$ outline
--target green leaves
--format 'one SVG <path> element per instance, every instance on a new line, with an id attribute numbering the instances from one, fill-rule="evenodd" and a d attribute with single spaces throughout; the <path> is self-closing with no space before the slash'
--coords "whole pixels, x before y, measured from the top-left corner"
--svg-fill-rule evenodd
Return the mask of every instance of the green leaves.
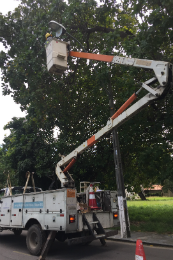
<path id="1" fill-rule="evenodd" d="M 52 174 L 53 169 L 55 164 L 53 155 L 54 151 L 52 132 L 49 132 L 49 137 L 42 129 L 38 129 L 37 124 L 35 120 L 33 112 L 30 111 L 30 118 L 19 118 L 21 119 L 14 118 L 7 126 L 6 124 L 6 129 L 11 129 L 11 134 L 4 139 L 5 143 L 4 147 L 5 151 L 5 157 L 10 166 L 15 170 L 18 177 L 18 184 L 24 185 L 25 181 L 25 175 L 26 171 L 36 172 L 36 175 L 40 177 L 45 175 L 47 177 Z M 40 186 L 38 177 L 36 177 L 36 185 Z M 42 184 L 43 187 L 48 189 L 48 183 Z"/>
<path id="2" fill-rule="evenodd" d="M 79 40 L 88 52 L 148 59 L 172 61 L 173 57 L 172 40 L 172 9 L 169 1 L 164 2 L 161 7 L 156 1 L 126 1 L 118 4 L 114 1 L 106 1 L 98 5 L 98 1 L 80 1 L 72 0 L 67 4 L 60 0 L 22 0 L 20 5 L 14 12 L 4 16 L 0 15 L 1 36 L 0 40 L 9 47 L 7 54 L 0 52 L 0 65 L 2 70 L 4 82 L 2 86 L 4 94 L 12 94 L 15 102 L 21 104 L 21 109 L 27 111 L 26 119 L 15 119 L 7 126 L 11 131 L 11 135 L 5 139 L 6 154 L 10 164 L 19 175 L 21 183 L 25 181 L 24 176 L 25 171 L 33 169 L 39 177 L 52 172 L 55 164 L 60 160 L 58 153 L 66 155 L 79 145 L 89 138 L 105 125 L 110 115 L 109 100 L 112 88 L 112 94 L 116 111 L 139 87 L 139 83 L 153 77 L 153 72 L 119 65 L 114 66 L 103 62 L 88 62 L 83 59 L 68 58 L 68 70 L 60 76 L 48 73 L 46 66 L 46 55 L 44 47 L 45 35 L 48 30 L 48 24 L 50 20 L 55 20 L 64 25 L 69 33 Z M 143 182 L 147 185 L 151 182 L 162 181 L 168 177 L 172 178 L 172 144 L 173 140 L 172 117 L 172 98 L 170 94 L 166 99 L 150 106 L 119 128 L 119 134 L 124 172 L 125 183 L 134 186 L 137 190 Z M 113 158 L 113 148 L 109 135 L 101 141 L 81 155 L 71 171 L 76 182 L 87 180 L 101 181 L 103 188 L 115 188 L 115 172 Z M 65 33 L 61 40 L 71 41 L 71 50 L 81 51 L 81 46 Z M 52 134 L 54 127 L 59 127 L 58 139 L 54 139 Z M 139 97 L 145 94 L 144 90 Z"/>
<path id="3" fill-rule="evenodd" d="M 172 193 L 173 191 L 173 182 L 168 179 L 165 179 L 164 181 L 164 185 L 162 189 L 164 193 L 167 193 L 169 189 Z"/>

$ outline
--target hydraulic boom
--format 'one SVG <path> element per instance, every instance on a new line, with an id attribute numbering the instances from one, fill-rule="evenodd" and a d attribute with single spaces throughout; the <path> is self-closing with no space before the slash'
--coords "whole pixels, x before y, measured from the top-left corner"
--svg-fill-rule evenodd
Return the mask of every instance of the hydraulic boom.
<path id="1" fill-rule="evenodd" d="M 106 134 L 110 133 L 113 129 L 118 127 L 152 102 L 165 96 L 172 84 L 172 66 L 169 62 L 149 60 L 116 56 L 105 55 L 80 52 L 68 51 L 68 43 L 59 40 L 54 37 L 50 42 L 46 48 L 47 56 L 47 66 L 49 71 L 55 73 L 61 74 L 65 70 L 67 69 L 67 56 L 89 59 L 100 61 L 110 62 L 113 64 L 118 64 L 132 66 L 146 69 L 150 69 L 154 71 L 155 76 L 145 82 L 141 83 L 141 88 L 128 99 L 120 108 L 108 121 L 105 127 L 104 127 L 74 150 L 70 154 L 66 156 L 62 156 L 61 160 L 57 163 L 56 168 L 56 173 L 61 182 L 63 187 L 74 187 L 74 180 L 68 172 L 72 165 L 76 162 L 78 155 L 82 154 L 85 150 L 93 145 Z M 128 107 L 137 97 L 141 89 L 146 89 L 148 93 L 129 108 Z M 154 88 L 150 86 L 155 83 L 158 82 L 158 86 Z M 66 166 L 66 167 L 63 171 L 61 167 L 63 167 Z"/>

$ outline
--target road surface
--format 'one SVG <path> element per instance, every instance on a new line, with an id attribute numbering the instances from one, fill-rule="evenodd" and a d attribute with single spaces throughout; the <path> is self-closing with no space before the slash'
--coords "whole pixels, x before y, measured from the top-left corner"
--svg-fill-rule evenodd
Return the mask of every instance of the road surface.
<path id="1" fill-rule="evenodd" d="M 46 259 L 47 260 L 51 260 L 55 259 L 60 260 L 109 260 L 135 260 L 135 244 L 107 240 L 107 245 L 103 247 L 100 243 L 100 241 L 93 241 L 90 245 L 86 246 L 79 245 L 73 246 L 68 246 L 67 243 L 62 243 L 55 241 Z M 35 256 L 31 256 L 28 252 L 26 245 L 26 231 L 23 231 L 21 237 L 16 237 L 12 232 L 8 231 L 3 231 L 0 235 L 0 260 L 35 260 L 39 258 Z M 173 248 L 169 248 L 149 246 L 144 246 L 144 250 L 146 255 L 146 260 L 173 260 Z"/>

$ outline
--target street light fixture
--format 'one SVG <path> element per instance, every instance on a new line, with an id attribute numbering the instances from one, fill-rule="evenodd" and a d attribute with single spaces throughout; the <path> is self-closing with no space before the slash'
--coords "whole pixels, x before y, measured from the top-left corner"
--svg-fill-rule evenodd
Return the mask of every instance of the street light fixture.
<path id="1" fill-rule="evenodd" d="M 66 28 L 64 26 L 57 22 L 52 20 L 52 21 L 49 22 L 49 26 L 52 30 L 53 31 L 57 32 L 56 33 L 56 37 L 59 37 L 66 32 Z"/>
<path id="2" fill-rule="evenodd" d="M 66 31 L 66 28 L 61 24 L 55 21 L 51 20 L 49 23 L 49 27 L 53 30 L 51 31 L 55 31 L 56 33 L 56 37 L 59 37 L 65 33 L 75 40 L 77 42 L 78 42 L 81 47 L 82 47 L 83 51 L 87 52 L 86 51 L 84 47 L 76 38 Z"/>

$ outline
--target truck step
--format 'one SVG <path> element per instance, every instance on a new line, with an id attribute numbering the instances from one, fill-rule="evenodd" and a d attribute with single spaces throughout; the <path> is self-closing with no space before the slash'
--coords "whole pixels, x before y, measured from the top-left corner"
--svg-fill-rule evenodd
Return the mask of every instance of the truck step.
<path id="1" fill-rule="evenodd" d="M 105 238 L 107 236 L 104 234 L 97 234 L 99 235 L 95 235 L 96 239 Z"/>
<path id="2" fill-rule="evenodd" d="M 89 224 L 97 224 L 99 222 L 97 221 L 91 221 L 93 222 L 89 222 Z"/>

